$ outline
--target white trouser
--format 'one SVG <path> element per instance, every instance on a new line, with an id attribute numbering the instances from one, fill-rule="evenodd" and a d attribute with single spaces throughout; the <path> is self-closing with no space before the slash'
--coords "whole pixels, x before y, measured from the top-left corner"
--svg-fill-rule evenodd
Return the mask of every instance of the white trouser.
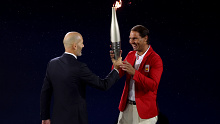
<path id="1" fill-rule="evenodd" d="M 138 114 L 136 105 L 127 104 L 126 109 L 122 112 L 120 112 L 118 119 L 118 124 L 156 124 L 157 120 L 158 120 L 158 117 L 156 116 L 152 118 L 146 119 L 141 119 Z"/>

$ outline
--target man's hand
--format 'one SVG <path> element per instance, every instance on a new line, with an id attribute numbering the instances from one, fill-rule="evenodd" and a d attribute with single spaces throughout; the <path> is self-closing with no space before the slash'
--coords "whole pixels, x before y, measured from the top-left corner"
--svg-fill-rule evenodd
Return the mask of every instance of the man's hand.
<path id="1" fill-rule="evenodd" d="M 46 120 L 42 120 L 42 124 L 51 124 L 51 123 L 50 119 Z"/>
<path id="2" fill-rule="evenodd" d="M 120 65 L 122 65 L 122 59 L 121 55 L 122 51 L 121 49 L 120 56 L 117 60 L 114 59 L 114 55 L 113 51 L 110 51 L 110 56 L 115 69 L 119 70 L 120 69 Z"/>
<path id="3" fill-rule="evenodd" d="M 122 57 L 121 57 L 119 58 L 116 60 L 113 58 L 112 61 L 113 64 L 115 69 L 119 70 L 120 69 L 120 65 L 122 65 Z"/>
<path id="4" fill-rule="evenodd" d="M 112 61 L 114 58 L 114 53 L 111 49 L 110 52 L 110 57 Z"/>
<path id="5" fill-rule="evenodd" d="M 135 70 L 129 62 L 125 61 L 121 62 L 124 64 L 120 65 L 120 68 L 122 68 L 122 70 L 127 72 L 128 73 L 133 76 L 135 74 Z"/>

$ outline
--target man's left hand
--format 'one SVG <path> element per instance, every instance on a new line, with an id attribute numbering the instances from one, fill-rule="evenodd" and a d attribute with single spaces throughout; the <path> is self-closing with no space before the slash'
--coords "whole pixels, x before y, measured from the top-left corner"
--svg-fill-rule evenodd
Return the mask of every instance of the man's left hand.
<path id="1" fill-rule="evenodd" d="M 120 65 L 120 68 L 124 71 L 125 71 L 131 75 L 133 76 L 135 74 L 135 70 L 129 62 L 125 61 L 121 62 L 124 63 Z"/>

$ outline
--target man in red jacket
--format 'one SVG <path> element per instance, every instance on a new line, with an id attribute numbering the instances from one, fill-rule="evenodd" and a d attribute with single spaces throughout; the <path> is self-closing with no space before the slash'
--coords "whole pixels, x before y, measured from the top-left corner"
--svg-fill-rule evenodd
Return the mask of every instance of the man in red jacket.
<path id="1" fill-rule="evenodd" d="M 159 55 L 154 51 L 149 43 L 148 34 L 149 36 L 149 30 L 141 25 L 137 25 L 132 28 L 129 36 L 130 40 L 129 42 L 133 48 L 133 51 L 130 51 L 123 62 L 120 67 L 119 74 L 121 78 L 126 73 L 126 79 L 124 88 L 119 107 L 120 112 L 118 120 L 118 124 L 156 124 L 158 117 L 158 110 L 156 100 L 158 87 L 162 73 L 163 69 L 163 64 L 161 59 Z M 111 51 L 111 57 L 114 57 L 114 53 L 113 55 Z"/>

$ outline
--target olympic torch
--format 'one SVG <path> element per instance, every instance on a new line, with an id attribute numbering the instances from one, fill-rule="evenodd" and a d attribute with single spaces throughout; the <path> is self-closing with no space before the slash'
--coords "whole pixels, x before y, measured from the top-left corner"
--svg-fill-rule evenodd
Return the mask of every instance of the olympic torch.
<path id="1" fill-rule="evenodd" d="M 114 53 L 116 61 L 120 56 L 121 44 L 120 33 L 117 19 L 116 12 L 117 8 L 121 7 L 122 3 L 121 0 L 120 1 L 119 3 L 117 0 L 115 5 L 113 5 L 112 9 L 112 13 L 111 28 L 111 38 L 112 46 L 111 46 Z"/>

